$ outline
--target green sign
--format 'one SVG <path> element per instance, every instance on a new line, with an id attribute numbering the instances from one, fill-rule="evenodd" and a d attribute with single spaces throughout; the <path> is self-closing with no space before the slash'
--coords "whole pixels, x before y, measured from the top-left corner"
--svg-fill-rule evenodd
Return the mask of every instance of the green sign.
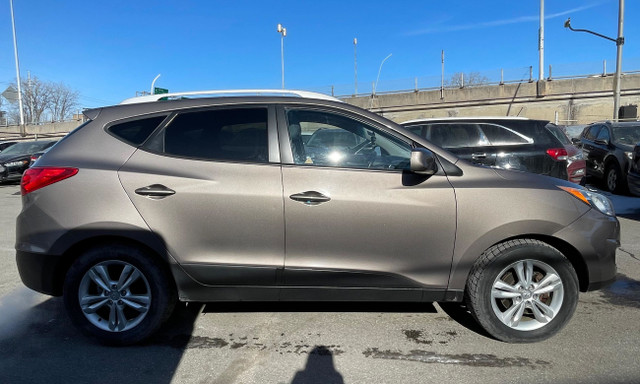
<path id="1" fill-rule="evenodd" d="M 154 94 L 165 94 L 169 93 L 169 90 L 164 88 L 154 87 Z"/>

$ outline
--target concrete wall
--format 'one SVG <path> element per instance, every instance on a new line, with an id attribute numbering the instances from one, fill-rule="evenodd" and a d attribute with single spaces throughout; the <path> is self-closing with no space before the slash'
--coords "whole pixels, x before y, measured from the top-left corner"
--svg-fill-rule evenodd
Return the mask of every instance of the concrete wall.
<path id="1" fill-rule="evenodd" d="M 422 91 L 393 94 L 380 94 L 373 96 L 343 98 L 347 102 L 377 112 L 397 122 L 420 118 L 464 116 L 518 116 L 556 121 L 556 115 L 559 123 L 568 125 L 585 124 L 595 121 L 613 119 L 613 76 L 598 77 L 524 83 L 445 89 L 441 99 L 441 90 Z M 621 86 L 621 105 L 640 105 L 640 74 L 627 74 L 622 77 Z"/>
<path id="2" fill-rule="evenodd" d="M 63 136 L 74 129 L 82 123 L 81 119 L 62 122 L 47 123 L 36 125 L 25 125 L 26 134 L 25 139 L 33 139 L 37 137 L 58 137 Z M 5 140 L 10 140 L 21 139 L 23 138 L 20 133 L 20 126 L 0 126 L 0 141 Z"/>

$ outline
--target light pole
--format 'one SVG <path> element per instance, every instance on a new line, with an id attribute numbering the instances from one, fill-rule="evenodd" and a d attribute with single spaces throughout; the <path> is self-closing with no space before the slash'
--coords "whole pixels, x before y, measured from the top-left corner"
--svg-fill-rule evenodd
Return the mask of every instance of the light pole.
<path id="1" fill-rule="evenodd" d="M 354 77 L 355 91 L 354 95 L 357 97 L 358 92 L 357 73 L 357 38 L 353 38 L 354 50 Z"/>
<path id="2" fill-rule="evenodd" d="M 26 135 L 24 123 L 24 116 L 22 96 L 21 87 L 21 80 L 19 66 L 18 52 L 15 25 L 13 4 L 13 0 L 10 0 L 11 18 L 12 22 L 13 34 L 14 49 L 16 69 L 17 79 L 18 100 L 19 104 L 20 122 L 20 127 L 21 135 L 24 136 Z"/>
<path id="3" fill-rule="evenodd" d="M 544 0 L 540 0 L 540 4 L 539 37 L 539 76 L 538 80 L 541 81 L 544 79 Z"/>
<path id="4" fill-rule="evenodd" d="M 286 32 L 287 34 L 286 28 L 283 27 L 282 24 L 278 24 L 277 27 L 277 32 L 281 34 L 281 61 L 282 83 L 282 89 L 286 88 L 285 87 L 284 63 L 284 37 L 286 37 Z"/>
<path id="5" fill-rule="evenodd" d="M 383 59 L 380 65 L 379 70 L 376 81 L 374 88 L 374 94 L 376 93 L 377 87 L 377 86 L 379 79 L 382 67 L 385 61 L 391 57 L 392 55 L 393 54 L 389 54 L 385 59 Z"/>
<path id="6" fill-rule="evenodd" d="M 564 23 L 564 27 L 577 32 L 586 32 L 611 41 L 615 42 L 617 47 L 616 68 L 614 83 L 614 106 L 613 117 L 614 121 L 617 121 L 619 116 L 620 94 L 621 69 L 622 63 L 622 47 L 624 43 L 623 31 L 624 17 L 624 0 L 619 0 L 618 36 L 616 39 L 585 29 L 575 29 L 571 27 L 570 18 Z"/>

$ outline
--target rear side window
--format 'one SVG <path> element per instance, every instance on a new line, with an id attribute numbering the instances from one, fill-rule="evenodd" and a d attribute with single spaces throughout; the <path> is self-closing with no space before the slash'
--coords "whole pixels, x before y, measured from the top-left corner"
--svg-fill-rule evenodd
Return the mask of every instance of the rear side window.
<path id="1" fill-rule="evenodd" d="M 487 145 L 487 141 L 477 124 L 471 123 L 438 123 L 430 126 L 428 139 L 435 144 L 444 148 L 452 148 L 471 147 Z"/>
<path id="2" fill-rule="evenodd" d="M 120 139 L 137 146 L 143 143 L 151 134 L 166 117 L 167 116 L 158 116 L 154 117 L 124 122 L 125 123 L 116 124 L 108 128 L 109 132 Z"/>
<path id="3" fill-rule="evenodd" d="M 268 112 L 266 108 L 212 110 L 182 113 L 175 117 L 159 136 L 154 137 L 149 145 L 149 149 L 171 155 L 182 157 L 209 160 L 252 162 L 264 163 L 268 162 Z"/>
<path id="4" fill-rule="evenodd" d="M 484 133 L 491 144 L 495 146 L 502 145 L 512 145 L 529 144 L 533 143 L 533 139 L 532 139 L 507 128 L 498 125 L 488 124 L 481 124 L 481 127 Z"/>

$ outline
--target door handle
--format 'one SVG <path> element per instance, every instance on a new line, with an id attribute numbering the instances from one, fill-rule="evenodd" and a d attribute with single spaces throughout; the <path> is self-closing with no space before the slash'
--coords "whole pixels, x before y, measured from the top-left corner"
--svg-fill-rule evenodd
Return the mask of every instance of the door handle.
<path id="1" fill-rule="evenodd" d="M 136 189 L 135 192 L 136 194 L 149 197 L 158 199 L 166 197 L 175 194 L 175 191 L 163 185 L 159 184 L 154 184 L 148 186 Z"/>
<path id="2" fill-rule="evenodd" d="M 487 154 L 485 153 L 473 153 L 472 156 L 473 159 L 485 159 L 487 158 Z"/>
<path id="3" fill-rule="evenodd" d="M 289 196 L 292 200 L 304 203 L 306 205 L 313 206 L 330 201 L 331 198 L 318 192 L 314 191 L 308 191 L 291 195 Z"/>

